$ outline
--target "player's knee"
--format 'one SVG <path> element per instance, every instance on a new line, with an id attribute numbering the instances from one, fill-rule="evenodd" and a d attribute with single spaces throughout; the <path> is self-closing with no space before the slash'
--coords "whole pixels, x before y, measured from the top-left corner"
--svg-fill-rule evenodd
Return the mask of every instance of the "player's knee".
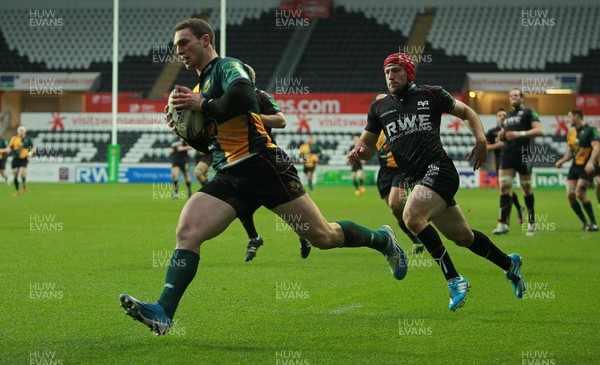
<path id="1" fill-rule="evenodd" d="M 576 189 L 575 196 L 576 194 L 577 199 L 581 201 L 585 201 L 587 198 L 587 187 L 582 185 L 578 185 Z"/>
<path id="2" fill-rule="evenodd" d="M 502 175 L 504 176 L 500 176 L 498 180 L 500 187 L 501 190 L 505 190 L 509 191 L 512 188 L 513 184 L 513 177 L 512 177 L 508 175 Z"/>
<path id="3" fill-rule="evenodd" d="M 525 193 L 529 194 L 530 191 L 531 193 L 531 180 L 521 180 L 520 183 L 520 185 L 522 189 Z"/>
<path id="4" fill-rule="evenodd" d="M 426 220 L 419 216 L 411 213 L 409 211 L 405 210 L 402 217 L 406 226 L 413 234 L 417 234 L 421 232 L 428 224 L 427 220 Z"/>
<path id="5" fill-rule="evenodd" d="M 176 240 L 177 248 L 182 249 L 194 250 L 199 247 L 202 241 L 198 234 L 197 230 L 194 229 L 192 225 L 185 222 L 180 222 L 176 229 Z"/>

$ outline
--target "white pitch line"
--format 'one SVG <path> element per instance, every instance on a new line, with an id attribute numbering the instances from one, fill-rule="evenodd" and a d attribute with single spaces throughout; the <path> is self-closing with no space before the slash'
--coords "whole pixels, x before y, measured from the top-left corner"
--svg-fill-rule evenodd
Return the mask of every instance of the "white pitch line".
<path id="1" fill-rule="evenodd" d="M 347 312 L 355 308 L 360 308 L 364 306 L 362 303 L 356 303 L 350 305 L 332 309 L 330 312 L 332 314 L 338 314 L 342 313 Z"/>

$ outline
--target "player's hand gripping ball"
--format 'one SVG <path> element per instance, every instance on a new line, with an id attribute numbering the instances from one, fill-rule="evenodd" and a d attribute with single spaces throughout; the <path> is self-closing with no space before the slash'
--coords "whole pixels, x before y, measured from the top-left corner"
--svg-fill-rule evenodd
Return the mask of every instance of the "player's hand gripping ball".
<path id="1" fill-rule="evenodd" d="M 186 109 L 174 109 L 172 96 L 179 91 L 175 89 L 170 94 L 168 102 L 168 112 L 172 114 L 172 118 L 178 134 L 186 140 L 194 140 L 200 137 L 202 130 L 206 124 L 207 118 L 202 111 L 194 111 Z"/>

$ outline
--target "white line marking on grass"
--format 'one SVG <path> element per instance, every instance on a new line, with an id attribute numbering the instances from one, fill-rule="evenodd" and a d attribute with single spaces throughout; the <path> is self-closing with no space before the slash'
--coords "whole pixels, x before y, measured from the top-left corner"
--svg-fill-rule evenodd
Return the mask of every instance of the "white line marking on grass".
<path id="1" fill-rule="evenodd" d="M 357 303 L 346 306 L 344 306 L 332 309 L 329 313 L 332 314 L 337 314 L 344 313 L 350 311 L 355 308 L 360 308 L 364 306 L 362 303 Z"/>

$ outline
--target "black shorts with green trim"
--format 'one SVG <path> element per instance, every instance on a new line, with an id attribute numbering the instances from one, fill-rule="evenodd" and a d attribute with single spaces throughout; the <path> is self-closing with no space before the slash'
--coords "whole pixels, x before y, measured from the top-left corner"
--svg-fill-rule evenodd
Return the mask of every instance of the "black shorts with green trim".
<path id="1" fill-rule="evenodd" d="M 586 173 L 585 169 L 585 165 L 576 165 L 574 162 L 569 169 L 567 177 L 567 180 L 576 180 L 583 179 L 588 181 L 592 183 L 594 176 L 598 175 L 598 170 L 599 170 L 598 166 L 594 166 L 594 172 L 591 174 Z"/>
<path id="2" fill-rule="evenodd" d="M 238 217 L 246 215 L 263 205 L 268 209 L 272 209 L 280 205 L 294 200 L 306 194 L 297 171 L 283 150 L 276 148 L 270 148 L 246 160 L 218 172 L 215 177 L 202 187 L 199 191 L 210 195 L 228 204 L 234 208 Z"/>

